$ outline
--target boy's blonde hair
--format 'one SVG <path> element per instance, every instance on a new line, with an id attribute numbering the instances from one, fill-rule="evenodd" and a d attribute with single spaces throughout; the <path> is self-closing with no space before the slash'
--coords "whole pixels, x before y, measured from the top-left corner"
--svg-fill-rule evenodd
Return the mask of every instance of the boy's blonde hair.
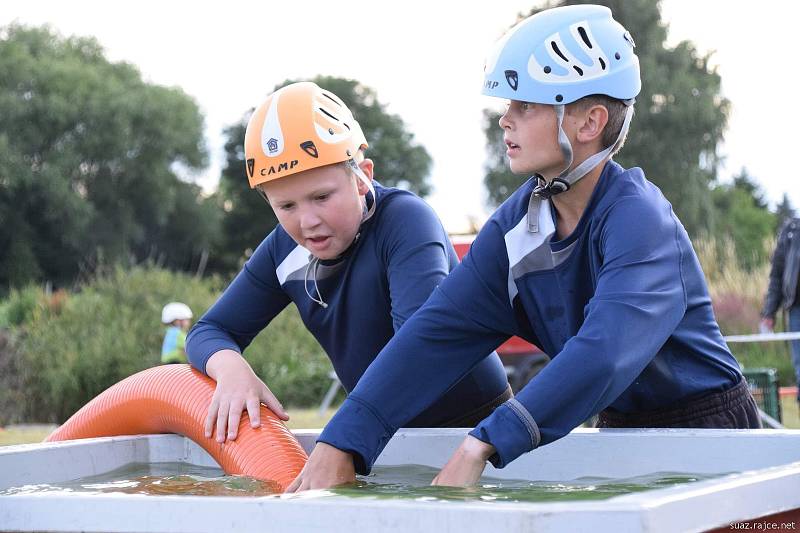
<path id="1" fill-rule="evenodd" d="M 624 123 L 627 110 L 629 106 L 621 100 L 604 95 L 598 94 L 594 94 L 579 99 L 572 103 L 567 105 L 568 110 L 584 111 L 589 108 L 596 105 L 601 105 L 607 109 L 608 113 L 608 121 L 602 133 L 601 141 L 603 150 L 609 147 L 616 142 Z M 627 135 L 626 131 L 626 135 L 621 139 L 618 148 L 611 153 L 612 156 L 619 152 L 624 145 Z"/>

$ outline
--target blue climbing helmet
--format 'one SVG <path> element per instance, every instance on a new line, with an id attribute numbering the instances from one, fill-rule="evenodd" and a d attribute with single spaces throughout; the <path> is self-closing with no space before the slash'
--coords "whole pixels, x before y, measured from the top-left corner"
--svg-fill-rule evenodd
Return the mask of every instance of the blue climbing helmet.
<path id="1" fill-rule="evenodd" d="M 507 99 L 551 105 L 568 104 L 588 95 L 601 94 L 625 101 L 633 99 L 639 93 L 641 85 L 638 59 L 634 52 L 635 44 L 629 33 L 615 20 L 607 7 L 596 5 L 572 5 L 545 10 L 523 20 L 508 31 L 498 42 L 486 62 L 483 94 Z"/>
<path id="2" fill-rule="evenodd" d="M 528 231 L 535 233 L 539 231 L 539 217 L 541 201 L 568 190 L 571 186 L 617 150 L 626 136 L 633 114 L 633 103 L 641 88 L 639 61 L 634 52 L 635 43 L 625 28 L 613 19 L 611 12 L 607 7 L 596 5 L 573 5 L 544 10 L 520 22 L 508 31 L 496 44 L 486 61 L 483 94 L 506 99 L 533 103 L 553 105 L 557 116 L 559 143 L 566 165 L 559 175 L 548 182 L 543 176 L 536 174 L 537 184 L 533 191 L 528 214 Z M 628 105 L 625 119 L 615 142 L 572 168 L 573 152 L 569 139 L 563 129 L 563 119 L 566 105 L 587 96 L 600 94 L 617 99 Z"/>

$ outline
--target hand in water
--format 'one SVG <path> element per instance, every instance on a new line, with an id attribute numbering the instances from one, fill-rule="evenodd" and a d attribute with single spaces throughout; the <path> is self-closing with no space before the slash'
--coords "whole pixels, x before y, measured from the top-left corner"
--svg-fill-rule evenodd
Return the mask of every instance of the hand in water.
<path id="1" fill-rule="evenodd" d="M 468 435 L 453 455 L 432 482 L 432 485 L 452 486 L 463 487 L 476 485 L 480 479 L 489 457 L 496 452 L 493 446 Z"/>
<path id="2" fill-rule="evenodd" d="M 285 492 L 290 493 L 313 489 L 323 489 L 355 481 L 355 473 L 352 455 L 322 442 L 318 442 L 311 454 L 306 465 L 298 476 L 289 486 Z"/>

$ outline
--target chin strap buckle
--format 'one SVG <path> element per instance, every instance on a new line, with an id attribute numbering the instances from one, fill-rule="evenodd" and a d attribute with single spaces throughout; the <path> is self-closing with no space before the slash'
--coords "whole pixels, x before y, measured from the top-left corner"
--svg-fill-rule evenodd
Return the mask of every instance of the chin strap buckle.
<path id="1" fill-rule="evenodd" d="M 533 189 L 533 195 L 539 198 L 548 199 L 555 195 L 568 191 L 571 188 L 568 182 L 560 178 L 555 178 L 549 183 L 541 176 L 537 176 L 538 185 Z"/>

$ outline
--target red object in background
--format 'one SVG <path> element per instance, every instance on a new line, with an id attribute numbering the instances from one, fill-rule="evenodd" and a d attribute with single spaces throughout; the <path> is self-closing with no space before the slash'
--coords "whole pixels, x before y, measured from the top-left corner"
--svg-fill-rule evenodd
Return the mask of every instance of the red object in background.
<path id="1" fill-rule="evenodd" d="M 537 347 L 526 341 L 516 336 L 509 339 L 496 350 L 500 356 L 509 355 L 528 354 L 542 352 Z M 460 261 L 469 250 L 471 244 L 475 237 L 474 235 L 460 235 L 458 236 L 451 236 L 451 240 Z"/>

